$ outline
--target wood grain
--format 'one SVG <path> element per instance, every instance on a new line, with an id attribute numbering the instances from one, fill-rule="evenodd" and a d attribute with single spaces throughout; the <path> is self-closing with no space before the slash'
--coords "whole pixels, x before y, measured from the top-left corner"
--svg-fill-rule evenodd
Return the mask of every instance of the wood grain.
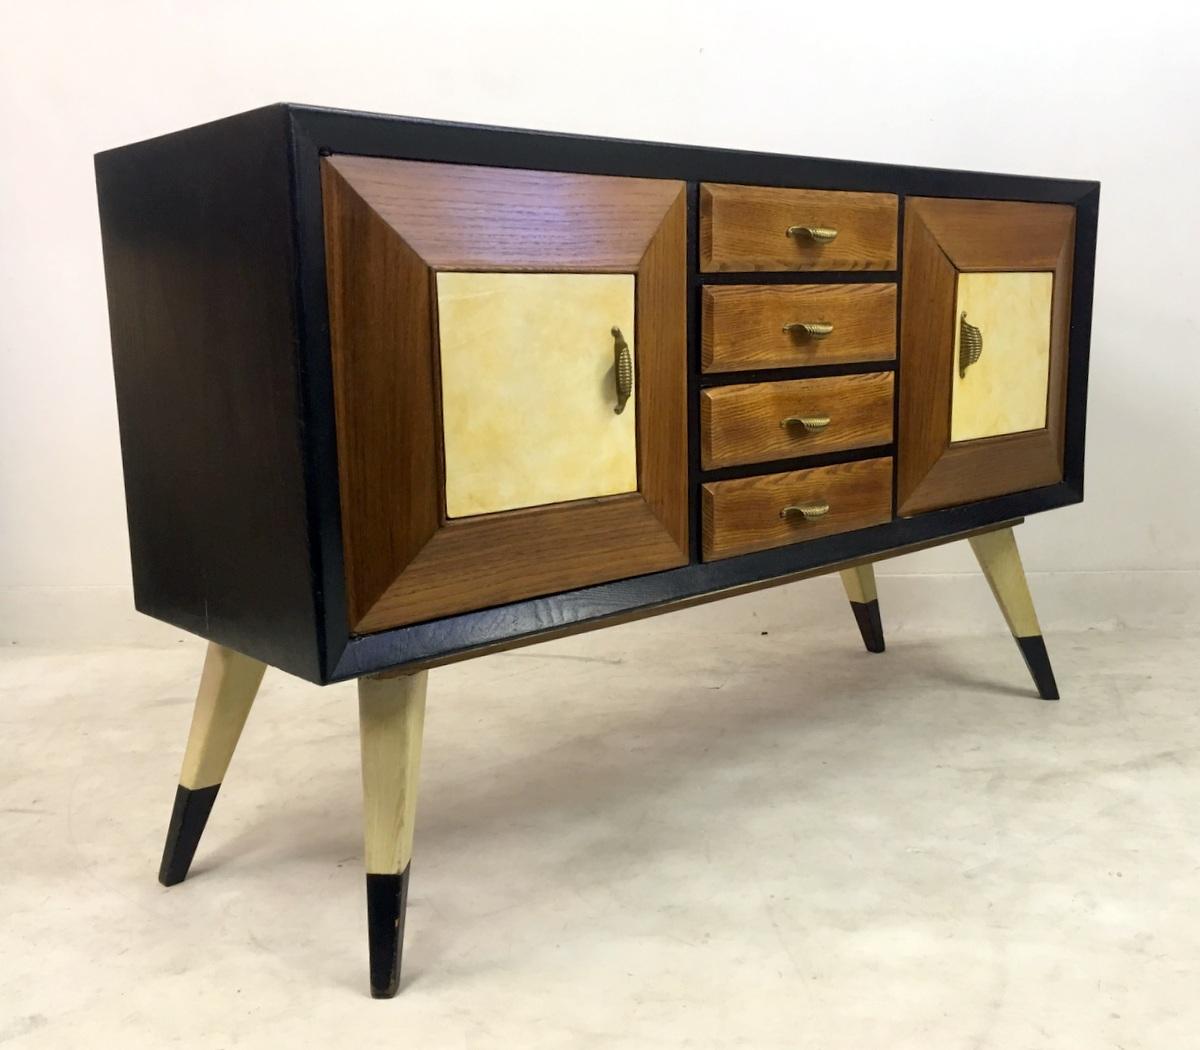
<path id="1" fill-rule="evenodd" d="M 893 374 L 889 372 L 724 386 L 701 391 L 701 467 L 709 469 L 889 444 L 893 433 Z M 781 425 L 785 417 L 828 416 L 832 422 L 822 430 L 810 432 L 799 424 Z"/>
<path id="2" fill-rule="evenodd" d="M 889 194 L 841 192 L 705 183 L 700 186 L 700 265 L 702 271 L 895 270 L 897 253 L 898 197 Z M 785 233 L 793 225 L 837 228 L 837 239 L 823 246 Z"/>
<path id="3" fill-rule="evenodd" d="M 904 277 L 902 282 L 899 459 L 897 477 L 899 514 L 905 516 L 1057 483 L 1062 478 L 1075 209 L 1065 205 L 911 197 L 906 204 Z M 1054 274 L 1046 428 L 955 443 L 950 441 L 955 289 L 957 271 L 1052 270 Z"/>
<path id="4" fill-rule="evenodd" d="M 387 225 L 396 230 L 426 265 L 438 270 L 521 270 L 586 272 L 635 271 L 664 216 L 679 194 L 680 181 L 589 175 L 340 155 L 325 159 L 325 164 L 337 170 Z"/>
<path id="5" fill-rule="evenodd" d="M 434 435 L 438 426 L 433 347 L 432 278 L 429 267 L 357 192 L 333 162 L 322 163 L 326 226 L 326 254 L 347 602 L 350 624 L 354 627 L 439 528 L 440 519 L 440 463 Z"/>
<path id="6" fill-rule="evenodd" d="M 349 621 L 353 633 L 365 633 L 688 563 L 686 432 L 686 199 L 682 182 L 647 190 L 646 180 L 603 179 L 589 191 L 593 177 L 466 170 L 469 193 L 454 185 L 461 166 L 433 165 L 453 208 L 436 202 L 436 189 L 407 162 L 359 163 L 372 158 L 325 158 L 327 256 Z M 445 267 L 552 271 L 569 259 L 578 272 L 605 272 L 618 263 L 636 274 L 638 493 L 455 519 L 445 519 L 432 283 L 429 262 L 411 248 L 403 189 L 412 189 L 415 238 Z M 478 209 L 475 194 L 485 184 L 493 194 L 491 212 L 508 214 L 494 258 L 481 246 L 429 228 L 431 214 L 452 225 L 457 216 L 470 224 Z M 591 241 L 529 204 L 529 174 L 544 175 L 542 193 L 593 224 L 602 215 L 624 232 Z M 618 190 L 627 181 L 631 215 L 623 217 Z M 648 197 L 662 205 L 650 224 L 646 219 Z M 552 226 L 541 234 L 512 215 Z M 387 165 L 396 165 L 396 188 L 390 188 Z M 629 231 L 636 228 L 644 239 L 635 249 Z"/>
<path id="7" fill-rule="evenodd" d="M 701 346 L 702 370 L 712 373 L 754 369 L 890 360 L 896 357 L 896 286 L 892 284 L 834 284 L 789 287 L 777 286 L 710 286 L 703 288 L 702 303 L 703 322 Z M 818 321 L 833 324 L 833 332 L 823 339 L 812 339 L 783 330 L 788 323 Z"/>
<path id="8" fill-rule="evenodd" d="M 891 519 L 892 458 L 886 457 L 800 471 L 707 483 L 702 487 L 703 519 L 703 558 L 708 561 L 881 524 Z M 786 506 L 810 501 L 827 501 L 831 508 L 826 516 L 812 521 L 780 517 L 780 511 Z"/>

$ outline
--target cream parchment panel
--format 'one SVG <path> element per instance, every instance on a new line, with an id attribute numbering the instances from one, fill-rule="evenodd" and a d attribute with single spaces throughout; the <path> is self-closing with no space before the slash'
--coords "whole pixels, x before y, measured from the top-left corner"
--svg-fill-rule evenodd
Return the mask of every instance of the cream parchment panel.
<path id="1" fill-rule="evenodd" d="M 1046 427 L 1053 281 L 1052 272 L 979 272 L 958 274 L 954 329 L 953 381 L 950 441 L 954 442 L 1040 429 Z M 982 330 L 983 350 L 977 361 L 966 369 L 965 377 L 959 375 L 960 320 L 964 311 L 967 322 Z"/>
<path id="2" fill-rule="evenodd" d="M 617 401 L 612 327 L 619 327 L 632 352 L 636 378 L 635 317 L 635 278 L 633 274 L 445 273 L 436 274 L 447 514 L 454 518 L 637 491 L 636 394 L 631 395 L 621 415 L 613 412 Z"/>

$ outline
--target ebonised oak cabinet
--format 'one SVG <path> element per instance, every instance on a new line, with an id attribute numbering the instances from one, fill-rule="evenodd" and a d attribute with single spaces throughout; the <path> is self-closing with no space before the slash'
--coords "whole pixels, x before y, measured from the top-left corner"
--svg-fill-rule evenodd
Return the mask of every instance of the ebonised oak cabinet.
<path id="1" fill-rule="evenodd" d="M 266 665 L 321 683 L 359 678 L 372 993 L 386 997 L 398 989 L 427 669 L 446 662 L 821 573 L 840 571 L 867 649 L 884 650 L 872 562 L 920 546 L 969 538 L 1043 698 L 1058 697 L 1011 529 L 1025 515 L 1082 500 L 1088 350 L 1099 184 L 1090 182 L 936 170 L 548 134 L 278 105 L 103 153 L 95 158 L 137 608 L 210 640 L 160 876 L 167 885 L 184 879 Z"/>

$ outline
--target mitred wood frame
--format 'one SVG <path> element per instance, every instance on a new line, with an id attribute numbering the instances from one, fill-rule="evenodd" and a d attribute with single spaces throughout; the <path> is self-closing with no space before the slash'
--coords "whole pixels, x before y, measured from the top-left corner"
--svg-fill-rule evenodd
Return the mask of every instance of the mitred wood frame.
<path id="1" fill-rule="evenodd" d="M 911 197 L 906 200 L 902 291 L 897 493 L 898 514 L 905 516 L 1053 484 L 1063 479 L 1075 208 L 1060 204 Z M 1046 428 L 955 443 L 950 442 L 954 334 L 957 273 L 977 271 L 1054 271 Z"/>
<path id="2" fill-rule="evenodd" d="M 684 182 L 441 164 L 344 155 L 322 159 L 329 310 L 348 616 L 353 633 L 368 633 L 487 606 L 675 567 L 688 563 L 686 355 L 686 195 Z M 635 273 L 638 492 L 448 521 L 445 510 L 436 342 L 436 273 L 440 270 Z"/>

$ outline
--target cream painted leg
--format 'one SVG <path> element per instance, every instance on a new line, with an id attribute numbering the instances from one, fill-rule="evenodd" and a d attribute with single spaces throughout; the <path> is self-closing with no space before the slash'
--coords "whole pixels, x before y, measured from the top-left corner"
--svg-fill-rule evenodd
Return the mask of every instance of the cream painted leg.
<path id="1" fill-rule="evenodd" d="M 1012 529 L 1005 528 L 969 538 L 969 542 L 1009 627 L 1020 649 L 1041 697 L 1046 700 L 1057 700 L 1059 695 Z"/>
<path id="2" fill-rule="evenodd" d="M 885 644 L 876 587 L 873 564 L 867 563 L 840 571 L 840 576 L 866 648 L 869 652 L 878 653 L 885 651 Z"/>
<path id="3" fill-rule="evenodd" d="M 392 997 L 399 987 L 404 929 L 425 708 L 427 673 L 423 671 L 411 675 L 365 677 L 358 681 L 364 797 L 364 823 L 371 994 L 378 999 Z"/>
<path id="4" fill-rule="evenodd" d="M 160 883 L 171 886 L 185 878 L 265 671 L 265 664 L 210 641 L 206 655 L 172 815 L 159 872 Z"/>

